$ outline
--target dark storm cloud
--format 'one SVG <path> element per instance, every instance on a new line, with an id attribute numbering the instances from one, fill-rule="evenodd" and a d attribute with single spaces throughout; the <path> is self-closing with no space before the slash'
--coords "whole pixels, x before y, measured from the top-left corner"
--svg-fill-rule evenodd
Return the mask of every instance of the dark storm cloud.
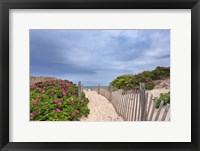
<path id="1" fill-rule="evenodd" d="M 170 30 L 30 30 L 30 43 L 31 75 L 42 75 L 55 76 L 69 79 L 75 82 L 79 81 L 86 81 L 85 85 L 101 83 L 102 85 L 106 85 L 117 76 L 124 74 L 132 74 L 146 70 L 151 70 L 158 66 L 170 66 Z"/>

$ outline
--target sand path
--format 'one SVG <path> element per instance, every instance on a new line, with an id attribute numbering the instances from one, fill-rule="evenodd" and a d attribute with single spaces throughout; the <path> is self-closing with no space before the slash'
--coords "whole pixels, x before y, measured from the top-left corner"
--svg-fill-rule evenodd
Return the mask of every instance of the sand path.
<path id="1" fill-rule="evenodd" d="M 112 104 L 103 96 L 98 94 L 97 92 L 88 90 L 89 91 L 84 90 L 86 96 L 89 100 L 89 102 L 88 106 L 90 110 L 90 115 L 89 113 L 88 117 L 83 117 L 79 120 L 84 121 L 123 121 L 123 118 L 117 114 Z"/>

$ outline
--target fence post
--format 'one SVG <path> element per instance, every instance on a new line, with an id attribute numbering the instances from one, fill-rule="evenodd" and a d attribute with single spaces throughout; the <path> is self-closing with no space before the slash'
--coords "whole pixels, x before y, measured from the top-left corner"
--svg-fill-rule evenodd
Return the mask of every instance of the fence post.
<path id="1" fill-rule="evenodd" d="M 145 87 L 145 83 L 140 83 L 140 96 L 141 110 L 141 121 L 145 121 L 146 109 L 145 110 L 146 104 L 148 102 L 146 102 Z"/>
<path id="2" fill-rule="evenodd" d="M 98 94 L 100 94 L 100 83 L 98 86 Z"/>
<path id="3" fill-rule="evenodd" d="M 78 96 L 80 100 L 81 98 L 81 81 L 79 81 L 78 84 Z"/>
<path id="4" fill-rule="evenodd" d="M 140 83 L 140 90 L 145 90 L 145 83 Z"/>
<path id="5" fill-rule="evenodd" d="M 109 87 L 109 99 L 111 102 L 112 98 L 112 86 L 110 82 Z"/>

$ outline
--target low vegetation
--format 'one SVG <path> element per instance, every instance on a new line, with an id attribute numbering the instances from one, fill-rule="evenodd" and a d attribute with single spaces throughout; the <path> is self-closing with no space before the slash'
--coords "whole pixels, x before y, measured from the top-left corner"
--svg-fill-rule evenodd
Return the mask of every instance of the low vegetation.
<path id="1" fill-rule="evenodd" d="M 32 85 L 31 84 L 30 93 L 30 120 L 33 121 L 78 121 L 82 116 L 86 116 L 89 114 L 89 110 L 87 106 L 88 104 L 88 100 L 83 92 L 80 100 L 78 97 L 78 87 L 74 84 L 73 83 L 66 80 L 62 81 L 63 80 L 53 80 L 51 81 L 39 82 Z"/>
<path id="2" fill-rule="evenodd" d="M 138 90 L 139 88 L 139 84 L 141 83 L 145 83 L 145 88 L 148 90 L 152 90 L 154 88 L 155 84 L 154 85 L 154 80 L 158 80 L 168 78 L 170 75 L 170 67 L 156 67 L 156 69 L 152 71 L 145 71 L 141 73 L 134 75 L 123 75 L 118 77 L 112 81 L 112 87 L 114 88 L 128 90 L 136 90 L 134 89 Z"/>
<path id="3" fill-rule="evenodd" d="M 163 105 L 170 104 L 170 92 L 166 93 L 161 93 L 159 98 L 158 99 L 156 104 L 156 108 L 159 108 L 161 101 L 165 102 L 163 104 Z"/>

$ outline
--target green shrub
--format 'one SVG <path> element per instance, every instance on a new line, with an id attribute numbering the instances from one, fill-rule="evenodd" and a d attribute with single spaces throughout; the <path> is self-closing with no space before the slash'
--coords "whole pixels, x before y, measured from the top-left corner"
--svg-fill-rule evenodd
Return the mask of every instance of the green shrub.
<path id="1" fill-rule="evenodd" d="M 170 76 L 170 67 L 158 67 L 160 66 L 156 67 L 156 69 L 152 71 L 151 77 L 149 77 L 153 80 L 157 80 L 165 78 Z"/>
<path id="2" fill-rule="evenodd" d="M 123 75 L 118 77 L 112 81 L 112 87 L 114 88 L 128 90 L 135 89 L 139 89 L 139 84 L 141 83 L 145 83 L 145 88 L 149 90 L 152 90 L 154 87 L 155 86 L 153 80 L 157 80 L 166 78 L 170 76 L 170 67 L 156 67 L 156 69 L 152 71 L 145 71 L 141 73 L 134 75 Z"/>
<path id="3" fill-rule="evenodd" d="M 112 82 L 112 84 L 113 88 L 124 89 L 131 89 L 133 81 L 133 76 L 131 75 L 122 75 L 124 76 L 117 77 L 117 79 Z"/>
<path id="4" fill-rule="evenodd" d="M 59 80 L 55 80 L 53 81 L 39 82 L 31 86 L 30 91 L 30 120 L 33 121 L 75 121 L 79 120 L 82 116 L 86 116 L 89 114 L 89 110 L 87 106 L 88 104 L 88 99 L 86 98 L 84 93 L 82 93 L 82 96 L 80 100 L 78 97 L 78 87 L 74 84 L 73 83 L 66 80 L 64 81 Z"/>
<path id="5" fill-rule="evenodd" d="M 161 101 L 165 102 L 163 104 L 163 105 L 170 104 L 170 92 L 166 93 L 161 93 L 159 98 L 158 99 L 156 104 L 156 108 L 159 108 Z"/>
<path id="6" fill-rule="evenodd" d="M 152 90 L 153 89 L 155 85 L 151 79 L 150 81 L 146 82 L 145 85 L 145 89 L 150 90 Z"/>

